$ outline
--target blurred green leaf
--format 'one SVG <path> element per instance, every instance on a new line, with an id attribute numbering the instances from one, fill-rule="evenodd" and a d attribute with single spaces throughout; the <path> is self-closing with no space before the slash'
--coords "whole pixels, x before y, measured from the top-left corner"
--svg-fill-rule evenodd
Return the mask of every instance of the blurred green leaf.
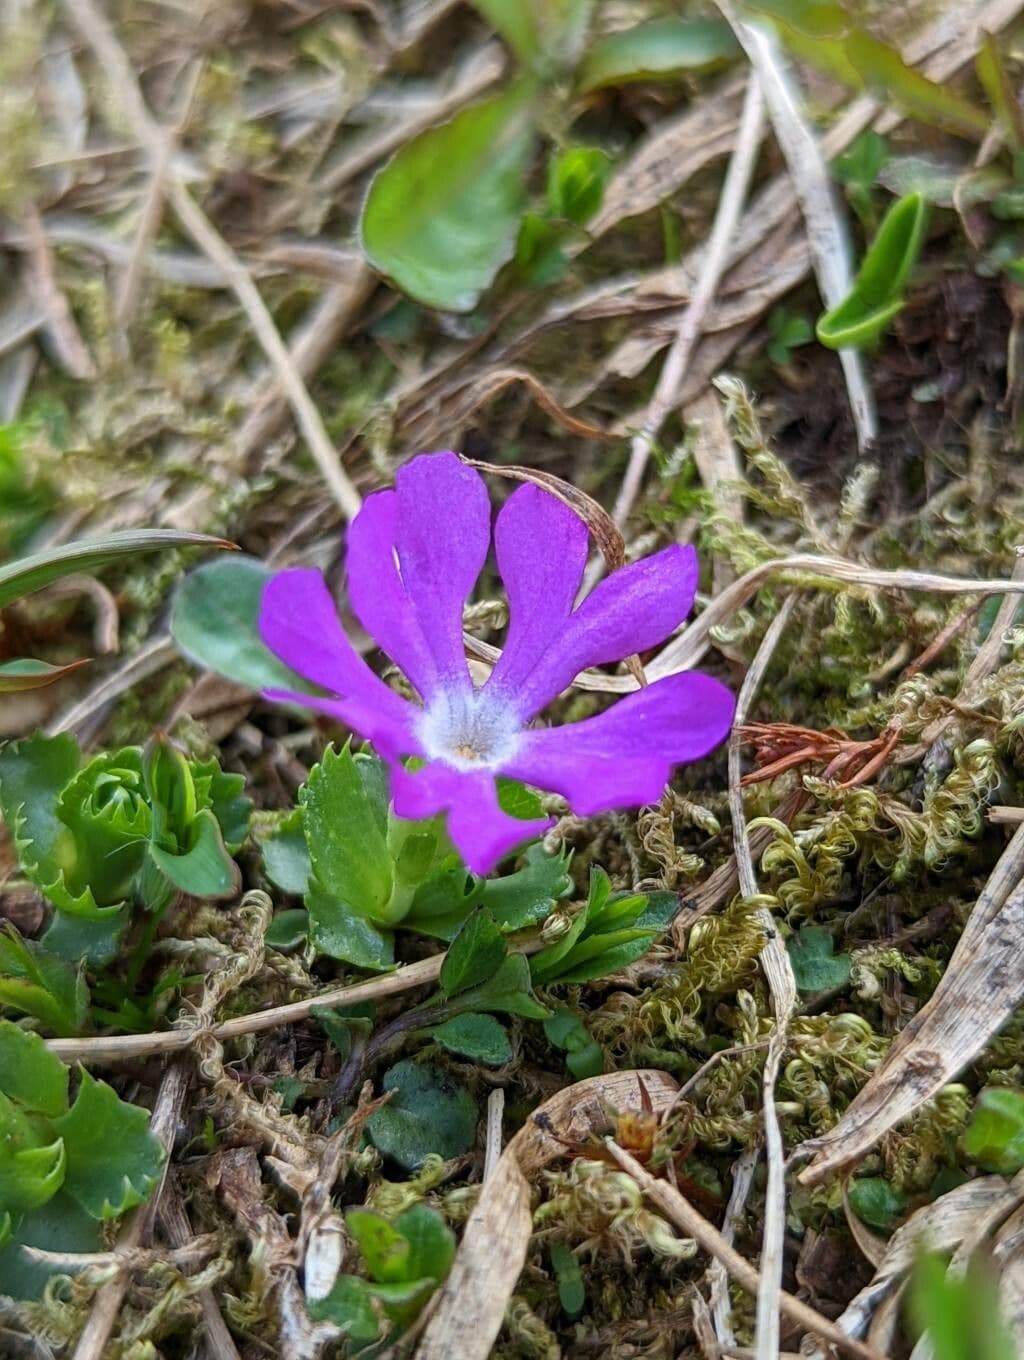
<path id="1" fill-rule="evenodd" d="M 74 574 L 94 572 L 117 561 L 154 550 L 192 546 L 226 548 L 235 546 L 225 541 L 205 535 L 168 530 L 130 530 L 80 540 L 21 558 L 0 567 L 0 609 L 53 582 Z"/>
<path id="2" fill-rule="evenodd" d="M 1012 1175 L 1024 1167 L 1024 1092 L 1010 1087 L 993 1086 L 985 1088 L 979 1095 L 969 1124 L 963 1136 L 963 1145 L 966 1156 L 986 1171 Z"/>
<path id="3" fill-rule="evenodd" d="M 496 95 L 461 111 L 451 121 L 429 129 L 405 144 L 373 179 L 363 208 L 360 229 L 362 244 L 370 263 L 414 299 L 436 308 L 459 312 L 472 310 L 501 267 L 513 254 L 525 201 L 527 172 L 536 142 L 534 115 L 537 87 L 531 80 L 520 78 Z"/>
<path id="4" fill-rule="evenodd" d="M 544 1034 L 552 1044 L 566 1053 L 566 1066 L 577 1080 L 599 1075 L 605 1070 L 603 1049 L 592 1037 L 579 1016 L 565 1007 L 559 1007 L 543 1024 Z"/>
<path id="5" fill-rule="evenodd" d="M 204 564 L 187 575 L 179 585 L 171 609 L 170 632 L 182 653 L 193 663 L 258 692 L 267 689 L 282 688 L 308 694 L 313 688 L 282 663 L 263 643 L 258 623 L 263 590 L 274 572 L 261 561 L 242 555 L 234 555 Z"/>
<path id="6" fill-rule="evenodd" d="M 994 112 L 999 120 L 1013 150 L 1018 152 L 1024 150 L 1024 115 L 1018 102 L 1018 98 L 997 41 L 991 33 L 982 33 L 979 49 L 975 58 L 976 73 Z"/>
<path id="7" fill-rule="evenodd" d="M 582 227 L 600 208 L 606 184 L 613 168 L 611 158 L 600 148 L 574 145 L 552 156 L 549 161 L 547 188 L 548 210 L 552 217 L 565 220 Z M 542 810 L 534 815 L 543 815 Z"/>
<path id="8" fill-rule="evenodd" d="M 34 659 L 22 658 L 0 664 L 0 693 L 22 692 L 49 686 L 89 663 L 85 658 L 63 665 L 53 665 Z"/>
<path id="9" fill-rule="evenodd" d="M 863 347 L 877 340 L 904 304 L 903 290 L 922 246 L 927 218 L 927 206 L 920 194 L 912 193 L 897 201 L 890 207 L 861 266 L 849 295 L 819 319 L 816 330 L 818 341 L 830 348 Z"/>
<path id="10" fill-rule="evenodd" d="M 570 1247 L 563 1242 L 553 1241 L 549 1245 L 549 1258 L 557 1281 L 559 1298 L 562 1309 L 571 1321 L 582 1315 L 586 1300 L 586 1293 L 579 1262 Z"/>
<path id="11" fill-rule="evenodd" d="M 75 964 L 50 954 L 34 941 L 23 940 L 12 928 L 0 932 L 0 1003 L 37 1018 L 54 1036 L 65 1037 L 80 1034 L 85 1027 L 88 1012 L 89 994 L 82 960 Z"/>
<path id="12" fill-rule="evenodd" d="M 670 18 L 649 21 L 609 34 L 592 45 L 581 64 L 578 75 L 578 88 L 582 94 L 609 86 L 644 81 L 673 79 L 685 73 L 703 73 L 718 69 L 738 58 L 742 51 L 727 21 L 710 18 Z"/>
<path id="13" fill-rule="evenodd" d="M 934 1360 L 1016 1360 L 1017 1350 L 1002 1320 L 998 1289 L 988 1270 L 975 1258 L 970 1259 L 965 1276 L 948 1274 L 946 1260 L 938 1254 L 926 1253 L 919 1258 L 912 1274 L 908 1294 L 908 1311 L 917 1328 L 928 1333 Z"/>
<path id="14" fill-rule="evenodd" d="M 477 1114 L 476 1105 L 467 1091 L 429 1067 L 406 1060 L 398 1063 L 384 1075 L 382 1090 L 395 1092 L 391 1100 L 367 1120 L 367 1131 L 376 1148 L 409 1170 L 416 1170 L 431 1152 L 448 1160 L 468 1151 L 475 1141 Z"/>
<path id="15" fill-rule="evenodd" d="M 882 1177 L 861 1177 L 850 1181 L 848 1189 L 849 1203 L 858 1218 L 870 1226 L 884 1233 L 890 1233 L 906 1209 L 905 1199 Z"/>

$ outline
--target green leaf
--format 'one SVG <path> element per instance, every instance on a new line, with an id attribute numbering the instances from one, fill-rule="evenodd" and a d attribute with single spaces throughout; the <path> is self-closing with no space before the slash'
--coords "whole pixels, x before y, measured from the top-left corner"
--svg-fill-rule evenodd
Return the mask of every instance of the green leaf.
<path id="1" fill-rule="evenodd" d="M 787 947 L 797 987 L 802 993 L 814 993 L 843 987 L 849 982 L 851 973 L 851 959 L 846 954 L 834 955 L 834 941 L 830 932 L 822 926 L 804 925 L 798 934 L 790 939 Z"/>
<path id="2" fill-rule="evenodd" d="M 439 1282 L 446 1276 L 454 1260 L 456 1249 L 456 1239 L 440 1213 L 423 1203 L 418 1203 L 403 1211 L 395 1220 L 395 1226 L 407 1241 L 410 1248 L 407 1260 L 408 1279 L 415 1280 L 429 1278 Z"/>
<path id="3" fill-rule="evenodd" d="M 70 1110 L 52 1123 L 53 1130 L 63 1138 L 67 1154 L 66 1190 L 94 1219 L 114 1218 L 146 1200 L 158 1182 L 165 1155 L 162 1145 L 149 1131 L 149 1112 L 121 1100 L 110 1086 L 81 1069 L 78 1093 Z"/>
<path id="4" fill-rule="evenodd" d="M 309 935 L 309 913 L 303 909 L 289 909 L 275 913 L 264 936 L 265 945 L 286 953 L 301 946 Z"/>
<path id="5" fill-rule="evenodd" d="M 0 1092 L 0 1212 L 11 1214 L 14 1219 L 45 1204 L 60 1188 L 66 1173 L 66 1151 L 63 1143 L 46 1121 L 31 1117 L 7 1096 Z"/>
<path id="6" fill-rule="evenodd" d="M 450 946 L 441 968 L 439 983 L 442 992 L 448 997 L 452 997 L 484 982 L 495 974 L 508 952 L 505 939 L 488 910 L 481 908 L 469 917 Z"/>
<path id="7" fill-rule="evenodd" d="M 528 66 L 537 58 L 540 48 L 540 38 L 537 28 L 534 6 L 531 0 L 472 0 L 473 6 L 508 44 L 520 61 Z"/>
<path id="8" fill-rule="evenodd" d="M 526 864 L 513 874 L 484 881 L 481 890 L 481 899 L 501 929 L 506 932 L 517 931 L 541 923 L 559 901 L 573 891 L 573 884 L 564 856 L 547 854 L 540 845 L 533 845 L 526 851 Z"/>
<path id="9" fill-rule="evenodd" d="M 513 1055 L 510 1041 L 506 1029 L 489 1014 L 464 1013 L 455 1016 L 438 1025 L 419 1032 L 422 1037 L 432 1039 L 454 1054 L 494 1066 L 501 1066 L 510 1061 Z"/>
<path id="10" fill-rule="evenodd" d="M 912 193 L 896 201 L 889 209 L 859 271 L 849 295 L 819 319 L 816 329 L 817 337 L 822 344 L 834 349 L 849 347 L 861 348 L 876 341 L 903 306 L 903 289 L 921 248 L 927 217 L 927 206 L 921 194 Z"/>
<path id="11" fill-rule="evenodd" d="M 549 159 L 547 187 L 548 208 L 551 216 L 582 226 L 596 214 L 602 202 L 605 186 L 612 170 L 612 161 L 605 151 L 595 147 L 575 146 L 566 149 Z M 527 814 L 532 817 L 544 816 L 540 799 L 533 795 L 537 811 Z"/>
<path id="12" fill-rule="evenodd" d="M 345 1216 L 346 1225 L 359 1248 L 368 1273 L 373 1280 L 379 1282 L 397 1282 L 414 1278 L 407 1269 L 411 1245 L 395 1225 L 375 1211 L 362 1207 L 348 1210 Z"/>
<path id="13" fill-rule="evenodd" d="M 867 189 L 874 187 L 883 168 L 890 158 L 887 140 L 880 134 L 870 128 L 855 139 L 850 147 L 832 162 L 831 171 L 835 179 L 847 186 L 855 185 Z"/>
<path id="14" fill-rule="evenodd" d="M 371 264 L 411 297 L 430 306 L 457 312 L 472 310 L 502 265 L 511 258 L 525 201 L 527 172 L 535 144 L 534 109 L 537 91 L 531 80 L 519 79 L 496 95 L 461 111 L 450 122 L 429 129 L 405 144 L 373 179 L 363 208 L 360 229 L 363 248 Z"/>
<path id="15" fill-rule="evenodd" d="M 167 530 L 132 530 L 88 538 L 21 558 L 0 567 L 0 609 L 53 582 L 75 574 L 95 572 L 116 561 L 158 549 L 194 546 L 228 548 L 235 546 L 223 540 L 199 534 Z"/>
<path id="16" fill-rule="evenodd" d="M 78 1035 L 84 1028 L 88 1012 L 89 990 L 85 979 L 83 961 L 73 964 L 50 954 L 35 942 L 23 940 L 11 929 L 0 932 L 0 1003 L 13 1007 L 40 1020 L 46 1028 L 59 1037 Z"/>
<path id="17" fill-rule="evenodd" d="M 566 1008 L 560 1006 L 543 1024 L 545 1036 L 556 1047 L 567 1053 L 566 1065 L 577 1079 L 600 1075 L 604 1070 L 604 1052 L 600 1045 L 595 1042 L 579 1016 Z"/>
<path id="18" fill-rule="evenodd" d="M 306 842 L 302 808 L 295 808 L 277 824 L 273 831 L 259 839 L 264 869 L 271 882 L 283 892 L 301 896 L 308 891 L 311 873 L 310 857 Z"/>
<path id="19" fill-rule="evenodd" d="M 720 19 L 670 18 L 645 22 L 603 37 L 591 47 L 580 66 L 577 87 L 582 94 L 605 87 L 643 81 L 673 79 L 685 73 L 702 73 L 718 69 L 738 58 L 742 51 L 728 23 Z"/>
<path id="20" fill-rule="evenodd" d="M 1018 102 L 1017 95 L 996 39 L 989 33 L 982 33 L 980 46 L 975 59 L 976 72 L 992 108 L 999 120 L 1013 150 L 1019 152 L 1024 149 L 1024 115 Z"/>
<path id="21" fill-rule="evenodd" d="M 330 1321 L 358 1346 L 374 1342 L 379 1338 L 380 1322 L 367 1281 L 353 1275 L 341 1275 L 336 1280 L 329 1294 L 323 1298 L 307 1301 L 307 1310 L 312 1321 Z"/>
<path id="22" fill-rule="evenodd" d="M 0 693 L 21 692 L 46 687 L 90 663 L 85 659 L 79 660 L 63 665 L 53 665 L 34 659 L 23 658 L 0 664 Z"/>
<path id="23" fill-rule="evenodd" d="M 398 916 L 388 916 L 393 887 L 392 860 L 372 795 L 367 789 L 348 745 L 339 752 L 329 747 L 319 765 L 315 766 L 300 794 L 306 840 L 314 876 L 327 896 L 350 905 L 353 914 L 361 915 L 378 925 L 391 925 Z"/>
<path id="24" fill-rule="evenodd" d="M 22 866 L 36 884 L 41 886 L 58 878 L 76 862 L 72 833 L 57 817 L 59 795 L 78 770 L 81 756 L 77 743 L 69 732 L 50 738 L 41 733 L 20 742 L 7 744 L 0 748 L 0 810 L 14 838 Z"/>
<path id="25" fill-rule="evenodd" d="M 22 1299 L 41 1299 L 49 1279 L 57 1275 L 74 1275 L 86 1267 L 86 1261 L 76 1263 L 61 1258 L 64 1253 L 95 1253 L 103 1249 L 102 1225 L 86 1214 L 72 1198 L 59 1190 L 51 1199 L 25 1216 L 8 1246 L 0 1251 L 0 1276 L 5 1294 Z M 48 1262 L 24 1250 L 25 1247 L 58 1254 L 57 1262 Z"/>
<path id="26" fill-rule="evenodd" d="M 517 1015 L 529 1019 L 546 1019 L 550 1013 L 532 994 L 530 967 L 525 955 L 514 953 L 507 957 L 490 979 L 480 985 L 461 993 L 458 998 L 458 1006 L 465 1011 L 487 1011 Z"/>
<path id="27" fill-rule="evenodd" d="M 385 971 L 394 966 L 394 939 L 390 931 L 385 931 L 355 913 L 349 904 L 329 895 L 314 877 L 306 896 L 309 924 L 309 939 L 318 952 L 374 971 Z"/>
<path id="28" fill-rule="evenodd" d="M 68 1071 L 62 1062 L 48 1050 L 43 1040 L 36 1034 L 23 1030 L 8 1020 L 0 1019 L 0 1091 L 17 1102 L 28 1111 L 56 1118 L 68 1108 Z"/>
<path id="29" fill-rule="evenodd" d="M 891 1232 L 906 1209 L 904 1198 L 882 1177 L 864 1177 L 852 1180 L 849 1185 L 848 1196 L 851 1208 L 864 1223 L 885 1233 Z"/>
<path id="30" fill-rule="evenodd" d="M 969 1124 L 963 1136 L 963 1146 L 967 1157 L 986 1171 L 1012 1175 L 1024 1166 L 1024 1092 L 1010 1087 L 987 1087 L 979 1095 Z"/>
<path id="31" fill-rule="evenodd" d="M 971 1257 L 965 1276 L 948 1272 L 946 1260 L 938 1254 L 926 1253 L 919 1257 L 911 1277 L 908 1299 L 910 1315 L 919 1330 L 927 1330 L 931 1344 L 930 1352 L 936 1360 L 1016 1360 L 1018 1352 L 1002 1320 L 998 1286 L 988 1270 L 976 1257 Z"/>
<path id="32" fill-rule="evenodd" d="M 310 685 L 281 662 L 262 641 L 258 624 L 262 595 L 266 584 L 275 573 L 261 561 L 242 555 L 234 555 L 201 565 L 184 578 L 177 589 L 171 611 L 170 631 L 181 652 L 194 663 L 258 692 L 266 689 L 281 688 L 306 693 L 313 692 Z"/>
<path id="33" fill-rule="evenodd" d="M 566 1243 L 553 1240 L 549 1245 L 549 1258 L 557 1281 L 559 1298 L 562 1309 L 571 1321 L 582 1315 L 586 1300 L 586 1293 L 579 1263 L 575 1255 Z"/>
<path id="34" fill-rule="evenodd" d="M 235 854 L 247 840 L 253 801 L 245 796 L 245 775 L 223 772 L 215 756 L 205 761 L 191 760 L 190 764 L 201 804 L 207 802 L 220 826 L 226 848 L 230 854 Z"/>
<path id="35" fill-rule="evenodd" d="M 117 952 L 121 937 L 128 923 L 129 914 L 127 908 L 111 907 L 103 911 L 97 920 L 68 914 L 59 909 L 42 937 L 41 942 L 49 952 L 60 960 L 81 965 L 84 960 L 100 968 L 110 962 Z"/>
<path id="36" fill-rule="evenodd" d="M 519 781 L 500 775 L 496 780 L 496 784 L 499 806 L 507 815 L 523 820 L 537 820 L 543 818 L 544 814 L 542 803 L 539 794 Z"/>
<path id="37" fill-rule="evenodd" d="M 447 1160 L 467 1152 L 475 1142 L 477 1114 L 475 1103 L 466 1090 L 428 1067 L 406 1060 L 392 1067 L 383 1078 L 383 1090 L 395 1093 L 389 1102 L 374 1113 L 367 1122 L 367 1131 L 376 1148 L 409 1170 L 416 1170 L 431 1152 Z"/>
<path id="38" fill-rule="evenodd" d="M 150 847 L 151 858 L 163 874 L 180 890 L 192 896 L 216 900 L 235 896 L 240 888 L 241 877 L 237 866 L 226 850 L 219 823 L 210 809 L 198 813 L 190 826 L 188 836 L 188 848 L 177 852 L 166 850 L 154 843 Z"/>
<path id="39" fill-rule="evenodd" d="M 628 941 L 614 945 L 587 959 L 577 962 L 571 955 L 556 979 L 561 984 L 579 984 L 610 976 L 621 971 L 646 954 L 657 935 L 645 932 Z"/>
<path id="40" fill-rule="evenodd" d="M 523 65 L 536 68 L 543 73 L 549 73 L 552 69 L 569 68 L 575 61 L 586 35 L 593 0 L 472 0 L 473 5 L 505 40 Z"/>
<path id="41" fill-rule="evenodd" d="M 945 85 L 938 84 L 906 64 L 898 51 L 863 30 L 854 28 L 846 38 L 844 48 L 846 56 L 869 90 L 888 102 L 894 103 L 908 116 L 924 123 L 970 139 L 983 139 L 989 130 L 990 121 L 983 110 Z"/>

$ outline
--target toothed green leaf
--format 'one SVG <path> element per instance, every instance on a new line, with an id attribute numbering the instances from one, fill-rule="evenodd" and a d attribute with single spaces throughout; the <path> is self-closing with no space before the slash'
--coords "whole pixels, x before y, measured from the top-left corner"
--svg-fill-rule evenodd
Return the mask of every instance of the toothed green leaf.
<path id="1" fill-rule="evenodd" d="M 48 1050 L 43 1040 L 38 1035 L 22 1029 L 10 1021 L 0 1019 L 0 1091 L 28 1111 L 54 1118 L 64 1113 L 68 1105 L 68 1071 L 62 1062 Z"/>
<path id="2" fill-rule="evenodd" d="M 66 1191 L 94 1218 L 107 1219 L 116 1217 L 147 1199 L 159 1180 L 165 1154 L 160 1142 L 149 1130 L 149 1112 L 121 1100 L 107 1083 L 96 1080 L 83 1068 L 76 1098 L 70 1110 L 51 1124 L 64 1141 L 67 1157 Z"/>
<path id="3" fill-rule="evenodd" d="M 40 1020 L 48 1030 L 60 1037 L 76 1035 L 84 1028 L 88 1012 L 89 990 L 84 977 L 84 967 L 81 956 L 75 964 L 53 955 L 34 942 L 24 940 L 11 929 L 0 933 L 0 1003 L 17 1009 Z"/>

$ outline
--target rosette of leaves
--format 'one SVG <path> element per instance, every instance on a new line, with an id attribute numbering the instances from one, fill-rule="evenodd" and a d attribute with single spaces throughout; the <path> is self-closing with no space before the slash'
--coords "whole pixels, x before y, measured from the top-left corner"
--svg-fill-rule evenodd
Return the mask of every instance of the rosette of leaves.
<path id="1" fill-rule="evenodd" d="M 84 760 L 72 735 L 38 735 L 0 750 L 0 811 L 14 839 L 22 870 L 54 907 L 53 919 L 43 939 L 46 949 L 60 958 L 104 962 L 112 956 L 135 903 L 159 917 L 178 891 L 211 900 L 232 895 L 238 888 L 238 871 L 232 857 L 246 836 L 250 808 L 242 777 L 223 773 L 216 760 L 190 761 L 163 737 L 155 739 L 147 748 L 127 747 Z"/>
<path id="2" fill-rule="evenodd" d="M 346 1213 L 346 1224 L 359 1249 L 367 1277 L 350 1274 L 339 1275 L 327 1297 L 310 1302 L 309 1313 L 313 1321 L 329 1321 L 341 1329 L 348 1341 L 350 1353 L 365 1356 L 378 1353 L 381 1343 L 391 1344 L 416 1320 L 429 1298 L 448 1273 L 455 1255 L 455 1237 L 439 1213 L 423 1203 L 411 1206 L 392 1221 L 367 1208 L 353 1208 Z"/>
<path id="3" fill-rule="evenodd" d="M 645 954 L 655 939 L 665 930 L 678 909 L 678 895 L 667 892 L 644 894 L 614 893 L 606 871 L 595 865 L 591 872 L 588 898 L 561 937 L 530 960 L 530 970 L 534 984 L 548 986 L 557 983 L 584 983 L 618 972 Z"/>
<path id="4" fill-rule="evenodd" d="M 399 927 L 451 941 L 476 907 L 485 904 L 502 931 L 518 930 L 540 923 L 572 888 L 565 857 L 547 855 L 533 846 L 522 869 L 503 878 L 484 880 L 467 870 L 452 847 L 440 818 L 414 822 L 396 817 L 389 806 L 385 768 L 375 757 L 354 753 L 349 745 L 340 750 L 329 749 L 299 794 L 299 805 L 261 843 L 267 875 L 281 890 L 305 897 L 305 913 L 282 912 L 271 925 L 267 941 L 278 947 L 293 947 L 306 936 L 318 952 L 365 968 L 383 970 L 394 964 L 394 930 Z M 535 796 L 511 781 L 501 790 L 504 810 L 528 820 L 539 815 Z"/>
<path id="5" fill-rule="evenodd" d="M 149 1130 L 149 1112 L 120 1100 L 113 1088 L 80 1069 L 74 1100 L 69 1097 L 69 1071 L 39 1037 L 6 1020 L 0 1020 L 0 1275 L 5 1293 L 37 1298 L 51 1272 L 30 1249 L 89 1253 L 102 1248 L 102 1224 L 146 1200 L 158 1183 L 165 1154 L 160 1143 Z"/>

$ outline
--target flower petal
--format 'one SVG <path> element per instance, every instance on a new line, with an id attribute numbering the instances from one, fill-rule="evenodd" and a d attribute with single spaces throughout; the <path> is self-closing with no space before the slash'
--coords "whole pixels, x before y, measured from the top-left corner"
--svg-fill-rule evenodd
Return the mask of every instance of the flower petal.
<path id="1" fill-rule="evenodd" d="M 490 546 L 490 501 L 482 478 L 450 451 L 417 457 L 397 472 L 397 551 L 401 578 L 414 615 L 434 660 L 438 682 L 445 687 L 470 687 L 470 678 L 462 638 L 462 612 L 483 566 Z"/>
<path id="2" fill-rule="evenodd" d="M 664 640 L 690 612 L 697 583 L 698 567 L 695 549 L 678 545 L 616 570 L 598 585 L 566 621 L 563 628 L 525 680 L 514 699 L 517 710 L 524 719 L 534 714 L 567 687 L 584 668 L 616 661 L 649 648 Z"/>
<path id="3" fill-rule="evenodd" d="M 667 677 L 622 700 L 602 714 L 565 727 L 526 732 L 519 751 L 502 772 L 565 796 L 576 815 L 587 816 L 612 809 L 641 805 L 658 800 L 675 765 L 706 755 L 729 734 L 735 707 L 734 695 L 717 680 L 696 671 Z"/>
<path id="4" fill-rule="evenodd" d="M 388 760 L 397 760 L 404 756 L 423 756 L 422 746 L 415 734 L 415 721 L 419 710 L 392 692 L 393 705 L 384 706 L 370 704 L 356 700 L 337 699 L 306 694 L 296 691 L 271 689 L 263 692 L 263 697 L 269 701 L 295 705 L 321 712 L 360 735 L 373 745 L 377 753 Z"/>
<path id="5" fill-rule="evenodd" d="M 361 624 L 381 648 L 402 671 L 424 699 L 436 689 L 438 684 L 437 664 L 424 636 L 398 567 L 397 546 L 399 514 L 399 501 L 396 491 L 387 490 L 369 496 L 349 528 L 347 555 L 348 594 L 353 611 Z"/>
<path id="6" fill-rule="evenodd" d="M 583 521 L 557 497 L 529 483 L 514 492 L 499 514 L 494 528 L 497 562 L 509 601 L 509 625 L 505 644 L 488 685 L 515 696 L 543 656 L 564 631 L 583 578 L 588 548 L 588 531 Z"/>
<path id="7" fill-rule="evenodd" d="M 553 824 L 550 819 L 528 821 L 511 817 L 500 808 L 493 775 L 486 771 L 459 771 L 441 762 L 433 762 L 414 773 L 395 763 L 391 765 L 391 790 L 394 809 L 398 816 L 415 820 L 447 812 L 447 832 L 468 867 L 479 875 L 486 875 L 517 846 L 544 833 Z"/>
<path id="8" fill-rule="evenodd" d="M 412 732 L 417 710 L 392 691 L 355 651 L 344 631 L 325 581 L 317 570 L 298 568 L 280 572 L 268 581 L 262 596 L 259 624 L 262 639 L 293 671 L 339 697 L 327 700 L 288 691 L 269 691 L 268 696 L 330 713 L 375 743 L 379 739 L 390 749 L 399 749 L 407 755 L 420 751 Z"/>

